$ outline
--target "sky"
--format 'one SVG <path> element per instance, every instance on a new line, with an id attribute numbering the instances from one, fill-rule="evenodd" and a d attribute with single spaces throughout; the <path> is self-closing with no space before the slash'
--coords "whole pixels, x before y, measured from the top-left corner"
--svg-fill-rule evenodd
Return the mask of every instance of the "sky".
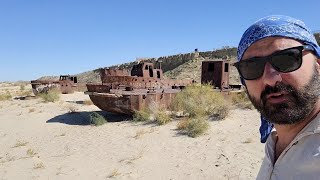
<path id="1" fill-rule="evenodd" d="M 237 1 L 189 0 L 50 0 L 0 0 L 0 81 L 33 80 L 47 75 L 76 74 L 94 69 L 133 61 L 137 58 L 158 57 L 193 52 L 196 47 L 200 51 L 207 51 L 227 46 L 236 47 L 244 31 L 257 20 L 268 15 L 279 14 L 291 16 L 303 20 L 311 30 L 320 30 L 320 0 L 301 1 L 293 0 L 270 0 L 266 1 L 248 0 Z"/>

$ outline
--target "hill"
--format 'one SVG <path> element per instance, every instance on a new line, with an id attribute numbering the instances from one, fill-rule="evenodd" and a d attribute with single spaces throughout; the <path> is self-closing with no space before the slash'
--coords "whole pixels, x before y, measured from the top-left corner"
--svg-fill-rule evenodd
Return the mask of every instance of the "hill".
<path id="1" fill-rule="evenodd" d="M 212 51 L 199 52 L 196 48 L 194 52 L 167 56 L 163 56 L 158 58 L 152 58 L 138 59 L 134 61 L 126 63 L 102 68 L 119 69 L 131 69 L 133 65 L 138 63 L 140 61 L 157 62 L 161 62 L 161 64 L 165 77 L 170 78 L 190 78 L 194 79 L 198 82 L 200 82 L 201 74 L 201 61 L 208 59 L 227 59 L 231 61 L 235 61 L 237 48 L 233 47 L 226 46 Z M 94 70 L 85 72 L 77 74 L 79 82 L 84 83 L 97 83 L 101 82 L 99 72 L 99 68 Z M 235 67 L 231 66 L 230 73 L 230 83 L 235 84 L 239 83 L 239 77 Z M 45 76 L 38 79 L 44 80 L 45 79 L 56 80 L 60 77 L 56 76 Z M 320 45 L 320 32 L 316 32 L 314 35 L 319 45 Z"/>
<path id="2" fill-rule="evenodd" d="M 235 59 L 236 53 L 236 48 L 232 47 L 228 47 L 226 46 L 221 49 L 210 51 L 203 52 L 199 52 L 196 48 L 194 52 L 189 53 L 181 54 L 167 56 L 163 56 L 158 58 L 154 58 L 138 59 L 134 61 L 122 64 L 105 67 L 102 68 L 119 69 L 131 69 L 133 65 L 138 63 L 140 61 L 144 61 L 156 63 L 157 62 L 161 62 L 161 66 L 163 70 L 165 77 L 170 78 L 192 78 L 199 82 L 200 82 L 201 68 L 201 61 L 208 59 Z M 78 76 L 79 82 L 87 83 L 91 82 L 96 83 L 100 82 L 99 69 L 95 69 L 95 70 L 84 72 L 76 75 Z"/>

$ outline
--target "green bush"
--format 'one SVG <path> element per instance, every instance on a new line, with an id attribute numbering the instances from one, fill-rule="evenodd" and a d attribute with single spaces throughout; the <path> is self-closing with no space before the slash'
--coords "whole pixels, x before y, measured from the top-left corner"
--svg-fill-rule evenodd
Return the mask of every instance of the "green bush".
<path id="1" fill-rule="evenodd" d="M 208 120 L 207 120 L 203 118 L 193 118 L 191 119 L 185 119 L 180 121 L 177 125 L 177 129 L 181 131 L 182 133 L 194 138 L 199 136 L 205 133 L 209 128 L 209 124 Z"/>
<path id="2" fill-rule="evenodd" d="M 140 122 L 150 121 L 151 115 L 149 111 L 150 110 L 142 109 L 144 110 L 136 111 L 135 112 L 133 115 L 133 121 Z"/>
<path id="3" fill-rule="evenodd" d="M 164 111 L 160 111 L 156 114 L 155 118 L 156 122 L 160 125 L 163 125 L 169 123 L 167 122 L 171 122 L 171 117 Z"/>
<path id="4" fill-rule="evenodd" d="M 212 85 L 203 85 L 201 86 L 190 86 L 178 93 L 173 100 L 171 106 L 172 110 L 177 111 L 184 111 L 185 113 L 189 113 L 190 117 L 214 116 L 220 119 L 222 119 L 228 114 L 229 110 L 229 106 L 228 101 L 226 101 L 221 93 L 213 91 Z"/>
<path id="5" fill-rule="evenodd" d="M 51 89 L 46 92 L 40 93 L 36 96 L 38 96 L 45 102 L 54 102 L 59 100 L 60 99 L 60 95 L 62 93 L 57 89 Z"/>
<path id="6" fill-rule="evenodd" d="M 103 125 L 103 124 L 107 123 L 107 120 L 101 115 L 96 112 L 92 112 L 91 114 L 90 112 L 90 124 L 97 126 Z"/>

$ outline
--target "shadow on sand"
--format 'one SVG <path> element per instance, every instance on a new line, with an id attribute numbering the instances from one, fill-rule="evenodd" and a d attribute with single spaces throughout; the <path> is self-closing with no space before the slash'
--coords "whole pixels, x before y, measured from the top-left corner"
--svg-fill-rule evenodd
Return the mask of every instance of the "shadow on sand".
<path id="1" fill-rule="evenodd" d="M 62 114 L 48 120 L 47 119 L 47 123 L 62 123 L 70 125 L 90 125 L 90 114 L 93 112 L 89 112 L 83 111 L 85 112 L 78 112 Z M 132 117 L 127 115 L 123 115 L 108 113 L 110 112 L 100 111 L 93 111 L 105 117 L 105 119 L 109 122 L 116 122 L 132 120 Z"/>

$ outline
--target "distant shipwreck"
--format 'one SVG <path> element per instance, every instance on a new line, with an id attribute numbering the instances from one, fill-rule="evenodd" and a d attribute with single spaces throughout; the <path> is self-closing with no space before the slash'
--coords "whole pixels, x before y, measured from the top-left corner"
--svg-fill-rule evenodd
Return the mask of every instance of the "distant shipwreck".
<path id="1" fill-rule="evenodd" d="M 124 69 L 100 69 L 100 73 L 102 84 L 87 84 L 87 91 L 85 92 L 90 98 L 94 104 L 102 110 L 109 112 L 132 115 L 136 111 L 143 110 L 144 108 L 148 108 L 151 103 L 155 103 L 160 107 L 168 108 L 175 95 L 185 87 L 194 83 L 194 80 L 190 79 L 185 79 L 181 80 L 175 79 L 164 79 L 160 63 L 158 61 L 156 69 L 153 63 L 145 62 L 141 62 L 133 66 L 130 72 Z M 225 92 L 228 94 L 233 91 L 238 91 L 241 89 L 241 85 L 229 85 L 229 62 L 224 60 L 217 61 L 202 61 L 202 72 L 201 83 L 211 83 L 216 91 Z"/>

